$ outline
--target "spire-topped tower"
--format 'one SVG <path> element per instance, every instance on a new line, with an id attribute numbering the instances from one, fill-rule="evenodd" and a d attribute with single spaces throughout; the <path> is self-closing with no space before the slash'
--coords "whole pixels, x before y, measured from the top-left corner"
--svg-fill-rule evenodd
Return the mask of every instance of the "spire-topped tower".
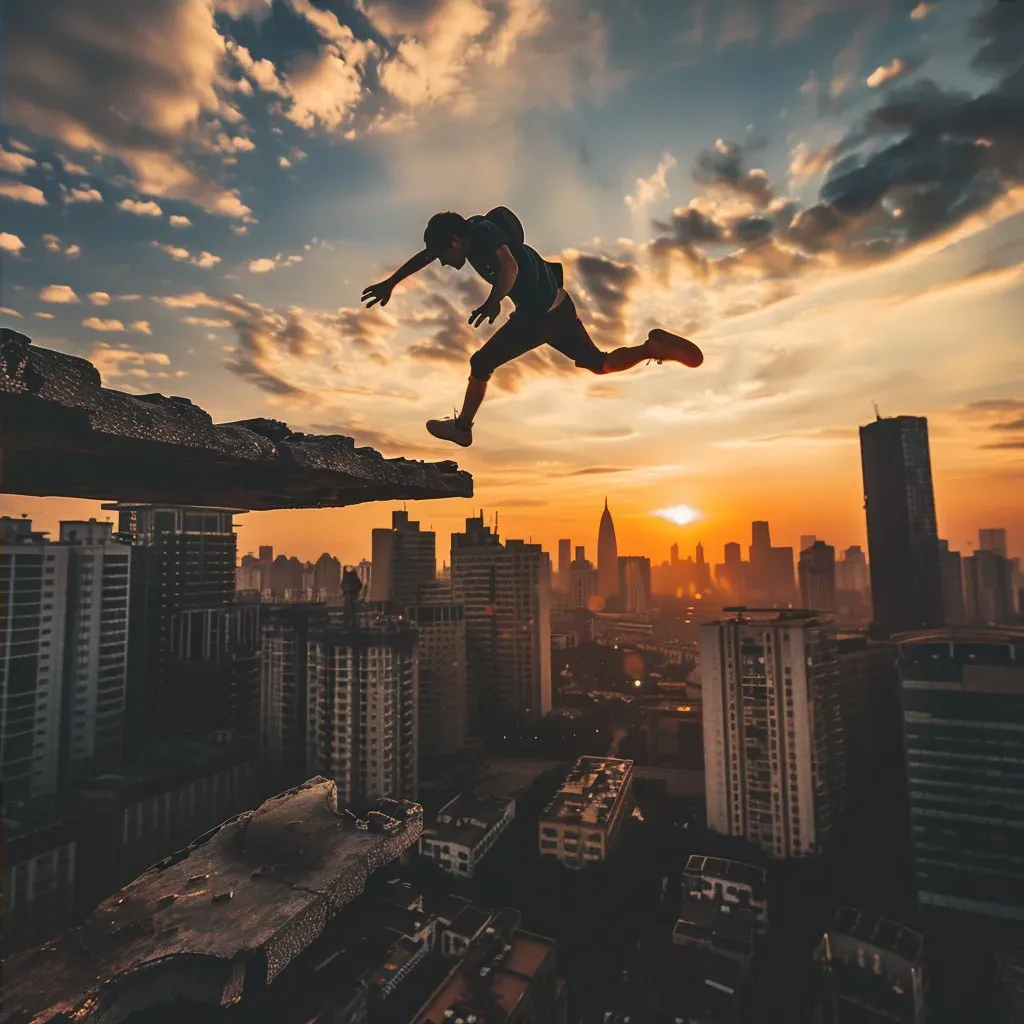
<path id="1" fill-rule="evenodd" d="M 604 508 L 600 522 L 598 540 L 598 593 L 605 600 L 618 594 L 618 559 L 616 535 L 612 518 L 606 497 Z"/>

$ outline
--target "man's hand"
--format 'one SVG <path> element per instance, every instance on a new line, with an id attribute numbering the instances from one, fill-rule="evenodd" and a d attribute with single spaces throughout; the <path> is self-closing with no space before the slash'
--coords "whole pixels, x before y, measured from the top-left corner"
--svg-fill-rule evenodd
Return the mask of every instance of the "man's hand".
<path id="1" fill-rule="evenodd" d="M 386 306 L 391 297 L 393 289 L 393 283 L 389 280 L 374 284 L 364 289 L 360 300 L 367 303 L 367 308 L 370 308 L 379 302 L 382 306 Z"/>
<path id="2" fill-rule="evenodd" d="M 500 312 L 501 303 L 489 297 L 484 303 L 470 314 L 468 322 L 472 327 L 479 327 L 486 319 L 492 324 Z"/>

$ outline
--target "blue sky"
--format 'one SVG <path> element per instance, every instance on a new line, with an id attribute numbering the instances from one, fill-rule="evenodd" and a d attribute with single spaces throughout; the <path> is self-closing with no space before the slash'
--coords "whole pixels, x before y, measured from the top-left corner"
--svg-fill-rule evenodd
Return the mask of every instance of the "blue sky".
<path id="1" fill-rule="evenodd" d="M 616 496 L 620 537 L 656 555 L 671 542 L 745 540 L 751 518 L 771 517 L 782 542 L 811 531 L 841 546 L 864 541 L 856 434 L 877 400 L 886 412 L 929 416 L 942 530 L 962 549 L 979 526 L 1008 525 L 1016 549 L 1024 536 L 1024 347 L 1020 343 L 1024 252 L 1022 158 L 1024 7 L 971 0 L 763 0 L 670 2 L 557 0 L 319 0 L 56 1 L 7 12 L 0 175 L 1 320 L 42 344 L 93 359 L 109 387 L 187 395 L 221 420 L 273 415 L 298 429 L 345 433 L 395 456 L 450 458 L 422 425 L 460 402 L 469 353 L 486 337 L 464 323 L 484 291 L 468 274 L 429 271 L 397 291 L 387 309 L 361 310 L 358 294 L 417 250 L 427 217 L 441 208 L 477 213 L 502 202 L 519 212 L 532 245 L 565 264 L 569 290 L 602 347 L 635 343 L 655 324 L 690 332 L 708 356 L 698 372 L 652 365 L 600 380 L 542 352 L 499 372 L 480 416 L 475 447 L 457 455 L 478 481 L 473 503 L 427 503 L 423 515 L 443 533 L 474 507 L 501 508 L 508 532 L 544 539 L 594 532 L 605 492 Z M 312 558 L 326 547 L 354 559 L 385 510 L 247 516 L 243 543 L 273 541 Z M 685 502 L 704 515 L 683 533 L 650 517 L 651 509 Z M 26 499 L 17 506 L 46 522 L 93 506 Z"/>

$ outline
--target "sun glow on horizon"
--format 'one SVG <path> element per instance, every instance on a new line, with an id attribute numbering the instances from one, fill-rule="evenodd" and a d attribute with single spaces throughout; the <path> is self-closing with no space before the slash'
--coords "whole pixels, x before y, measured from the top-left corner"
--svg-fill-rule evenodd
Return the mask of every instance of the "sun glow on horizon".
<path id="1" fill-rule="evenodd" d="M 654 511 L 652 515 L 656 516 L 678 525 L 687 525 L 696 521 L 702 518 L 701 514 L 697 509 L 684 504 L 674 506 Z"/>

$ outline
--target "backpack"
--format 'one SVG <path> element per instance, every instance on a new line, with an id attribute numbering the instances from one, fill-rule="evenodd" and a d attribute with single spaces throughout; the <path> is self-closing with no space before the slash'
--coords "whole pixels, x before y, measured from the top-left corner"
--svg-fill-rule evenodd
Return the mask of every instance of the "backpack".
<path id="1" fill-rule="evenodd" d="M 521 245 L 525 244 L 525 232 L 522 224 L 518 217 L 509 209 L 503 206 L 498 206 L 489 211 L 484 218 L 494 224 L 514 243 Z M 550 269 L 557 285 L 561 289 L 564 285 L 564 274 L 562 264 L 549 261 L 545 261 Z"/>
<path id="2" fill-rule="evenodd" d="M 485 219 L 492 222 L 503 231 L 510 240 L 521 245 L 525 243 L 525 233 L 522 223 L 514 213 L 506 207 L 499 206 L 492 209 L 485 215 Z"/>

